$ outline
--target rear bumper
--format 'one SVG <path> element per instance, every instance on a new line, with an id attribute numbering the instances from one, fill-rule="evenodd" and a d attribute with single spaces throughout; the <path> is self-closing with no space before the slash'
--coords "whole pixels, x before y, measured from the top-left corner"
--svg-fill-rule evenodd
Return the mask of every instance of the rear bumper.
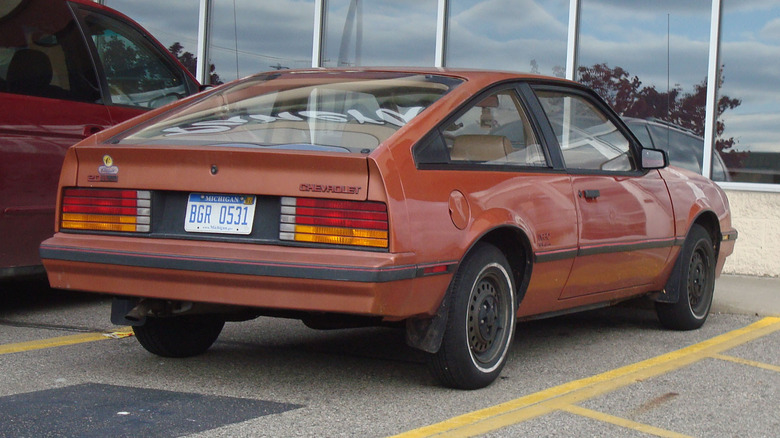
<path id="1" fill-rule="evenodd" d="M 379 316 L 392 319 L 435 313 L 449 282 L 457 262 L 444 262 L 447 266 L 446 271 L 427 276 L 425 268 L 431 265 L 417 263 L 414 254 L 401 254 L 228 243 L 58 233 L 41 244 L 41 255 L 52 287 L 130 296 L 204 302 L 290 310 L 348 313 Z"/>

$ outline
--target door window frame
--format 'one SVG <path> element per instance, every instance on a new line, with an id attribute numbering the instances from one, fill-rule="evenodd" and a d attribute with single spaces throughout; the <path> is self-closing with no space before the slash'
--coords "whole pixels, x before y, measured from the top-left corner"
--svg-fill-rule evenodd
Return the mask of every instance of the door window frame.
<path id="1" fill-rule="evenodd" d="M 82 36 L 90 55 L 98 76 L 104 103 L 106 105 L 148 110 L 154 108 L 118 103 L 113 103 L 105 71 L 96 46 L 92 37 L 85 19 L 85 14 L 93 14 L 118 22 L 134 31 L 136 35 L 142 37 L 147 46 L 165 66 L 169 70 L 179 75 L 185 89 L 186 97 L 199 91 L 199 86 L 182 66 L 174 61 L 171 54 L 163 50 L 160 44 L 155 40 L 142 28 L 135 23 L 117 14 L 109 14 L 102 10 L 86 5 L 68 2 L 80 29 Z"/>
<path id="2" fill-rule="evenodd" d="M 638 176 L 647 174 L 648 170 L 643 169 L 641 165 L 641 153 L 642 147 L 640 143 L 630 130 L 622 121 L 618 115 L 594 92 L 586 88 L 553 84 L 540 83 L 538 84 L 530 84 L 531 94 L 527 99 L 536 101 L 538 113 L 536 117 L 540 123 L 544 123 L 548 137 L 548 142 L 551 146 L 560 156 L 565 169 L 569 174 Z M 574 96 L 581 98 L 601 112 L 617 129 L 628 141 L 629 150 L 635 169 L 627 171 L 618 171 L 612 170 L 579 168 L 566 166 L 562 149 L 554 132 L 553 126 L 544 110 L 537 94 L 539 92 L 548 92 Z"/>

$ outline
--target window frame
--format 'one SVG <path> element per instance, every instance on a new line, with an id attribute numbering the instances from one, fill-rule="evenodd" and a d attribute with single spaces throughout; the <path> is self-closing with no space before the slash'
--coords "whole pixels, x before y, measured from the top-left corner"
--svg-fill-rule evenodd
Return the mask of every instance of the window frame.
<path id="1" fill-rule="evenodd" d="M 474 94 L 460 105 L 417 142 L 411 149 L 417 170 L 451 170 L 517 172 L 542 172 L 561 171 L 562 167 L 552 152 L 548 142 L 548 137 L 544 132 L 544 127 L 538 122 L 533 102 L 529 103 L 527 99 L 528 93 L 522 89 L 529 86 L 524 83 L 514 80 L 491 85 Z M 546 166 L 534 166 L 508 162 L 504 164 L 488 164 L 476 162 L 453 160 L 449 156 L 444 139 L 444 130 L 483 100 L 492 95 L 506 91 L 510 91 L 527 118 L 533 134 L 538 142 L 547 163 Z"/>
<path id="2" fill-rule="evenodd" d="M 0 93 L 5 93 L 23 96 L 56 100 L 84 104 L 103 104 L 103 94 L 102 89 L 97 89 L 95 95 L 96 99 L 91 99 L 91 96 L 76 94 L 80 87 L 74 87 L 75 77 L 83 77 L 90 87 L 96 86 L 100 88 L 100 78 L 89 47 L 84 39 L 80 21 L 71 6 L 71 2 L 56 3 L 48 5 L 55 9 L 49 12 L 64 14 L 64 18 L 69 23 L 60 30 L 65 31 L 69 25 L 73 27 L 72 33 L 67 34 L 65 39 L 60 39 L 58 34 L 57 43 L 50 47 L 60 47 L 65 61 L 60 64 L 45 52 L 52 65 L 52 71 L 55 77 L 57 76 L 58 68 L 62 67 L 67 74 L 67 88 L 61 85 L 48 84 L 62 89 L 62 95 L 33 94 L 14 92 L 7 89 L 6 79 L 0 77 L 3 86 L 0 89 Z M 21 2 L 0 20 L 2 22 L 13 20 L 25 14 L 26 2 Z M 78 67 L 82 67 L 81 72 L 93 76 L 89 78 L 80 75 Z"/>
<path id="3" fill-rule="evenodd" d="M 640 176 L 646 174 L 651 170 L 642 168 L 641 153 L 642 145 L 618 115 L 594 92 L 586 87 L 544 83 L 535 83 L 530 85 L 532 97 L 537 103 L 539 112 L 536 118 L 547 127 L 548 143 L 559 153 L 562 164 L 567 173 L 582 175 Z M 636 168 L 628 171 L 617 171 L 611 170 L 579 168 L 566 166 L 563 156 L 563 151 L 554 133 L 554 129 L 543 108 L 537 94 L 539 92 L 548 92 L 565 94 L 580 97 L 600 111 L 618 130 L 628 141 L 629 150 Z"/>
<path id="4" fill-rule="evenodd" d="M 171 54 L 166 50 L 142 28 L 135 23 L 117 14 L 107 13 L 103 10 L 79 3 L 67 2 L 77 23 L 95 69 L 98 75 L 98 79 L 104 104 L 110 106 L 137 109 L 150 110 L 155 108 L 113 102 L 104 67 L 85 19 L 85 14 L 95 14 L 119 22 L 133 30 L 148 46 L 157 56 L 160 61 L 170 70 L 180 76 L 186 94 L 183 98 L 198 92 L 199 87 L 181 65 L 174 61 Z"/>

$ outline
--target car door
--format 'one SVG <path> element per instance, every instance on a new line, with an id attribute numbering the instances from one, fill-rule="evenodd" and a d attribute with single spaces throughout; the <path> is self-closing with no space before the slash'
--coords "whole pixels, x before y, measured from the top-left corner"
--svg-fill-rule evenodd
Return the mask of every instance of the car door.
<path id="1" fill-rule="evenodd" d="M 665 184 L 657 170 L 643 171 L 639 166 L 639 146 L 599 100 L 582 90 L 563 87 L 535 87 L 535 92 L 556 135 L 567 171 L 571 176 L 573 194 L 576 199 L 578 222 L 578 248 L 572 271 L 560 298 L 565 299 L 603 292 L 630 291 L 656 283 L 675 241 L 673 213 L 670 197 Z"/>
<path id="2" fill-rule="evenodd" d="M 42 0 L 27 0 L 14 7 L 0 10 L 0 113 L 0 278 L 42 270 L 38 250 L 40 242 L 53 234 L 55 194 L 64 155 L 67 148 L 97 131 L 198 91 L 199 86 L 193 77 L 147 33 L 129 19 L 110 9 L 92 3 Z"/>
<path id="3" fill-rule="evenodd" d="M 41 241 L 53 234 L 55 196 L 61 167 L 66 149 L 95 131 L 111 124 L 111 115 L 103 103 L 95 70 L 75 21 L 65 2 L 32 0 L 23 3 L 0 19 L 0 158 L 0 277 L 27 273 L 41 264 L 37 249 Z"/>
<path id="4" fill-rule="evenodd" d="M 438 248 L 432 243 L 419 249 L 421 257 L 434 257 L 444 253 L 460 256 L 477 240 L 497 229 L 520 230 L 529 238 L 534 264 L 527 295 L 518 311 L 521 315 L 556 310 L 556 300 L 561 291 L 572 264 L 577 238 L 576 211 L 571 191 L 570 178 L 563 170 L 559 157 L 551 156 L 539 128 L 518 91 L 524 83 L 482 93 L 446 121 L 426 139 L 422 140 L 414 150 L 418 172 L 398 172 L 414 176 L 404 181 L 404 192 L 408 199 L 439 203 L 440 207 L 431 209 L 421 202 L 409 202 L 410 233 L 442 236 L 435 242 L 447 242 L 448 248 Z M 431 216 L 431 211 L 441 212 L 438 216 Z M 512 266 L 522 272 L 524 266 Z"/>

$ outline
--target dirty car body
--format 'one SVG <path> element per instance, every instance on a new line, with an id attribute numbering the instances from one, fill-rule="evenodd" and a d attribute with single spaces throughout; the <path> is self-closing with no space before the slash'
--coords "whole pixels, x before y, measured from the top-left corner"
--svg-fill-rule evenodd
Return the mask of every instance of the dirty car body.
<path id="1" fill-rule="evenodd" d="M 41 244 L 41 252 L 52 286 L 116 295 L 111 319 L 133 325 L 141 345 L 162 356 L 188 356 L 204 352 L 218 336 L 224 322 L 266 315 L 298 318 L 316 328 L 388 323 L 404 326 L 409 344 L 430 353 L 432 373 L 445 385 L 461 388 L 484 388 L 500 374 L 513 338 L 516 321 L 593 308 L 644 295 L 654 298 L 662 324 L 674 329 L 694 329 L 705 323 L 715 281 L 736 239 L 725 194 L 710 180 L 669 167 L 665 152 L 643 148 L 616 115 L 590 89 L 566 80 L 510 73 L 432 69 L 295 70 L 260 74 L 188 99 L 93 136 L 68 151 L 61 176 L 55 236 Z"/>

